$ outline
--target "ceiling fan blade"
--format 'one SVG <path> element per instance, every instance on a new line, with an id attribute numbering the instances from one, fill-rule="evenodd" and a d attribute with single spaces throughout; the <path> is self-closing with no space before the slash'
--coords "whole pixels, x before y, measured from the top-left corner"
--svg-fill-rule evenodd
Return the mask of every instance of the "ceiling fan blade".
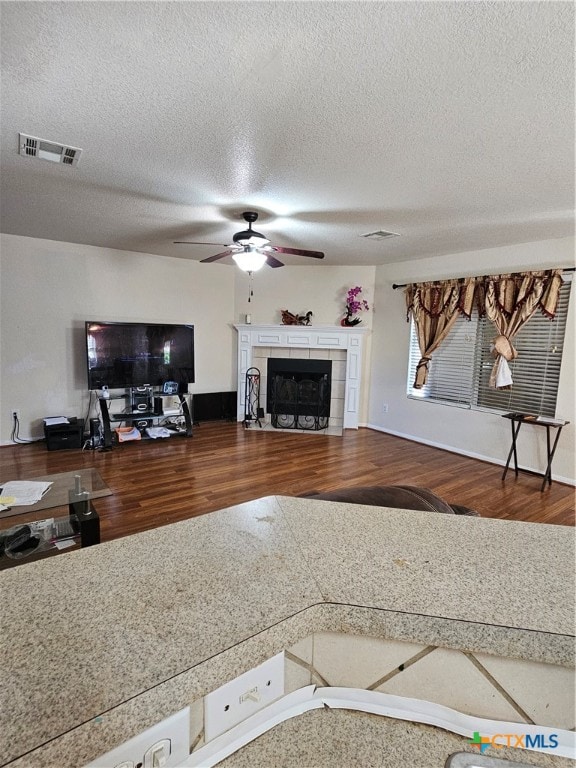
<path id="1" fill-rule="evenodd" d="M 276 246 L 272 246 L 272 250 L 280 253 L 296 255 L 315 258 L 320 259 L 324 258 L 324 252 L 313 251 L 291 248 L 282 247 Z"/>
<path id="2" fill-rule="evenodd" d="M 207 245 L 225 247 L 229 244 L 215 243 L 208 242 L 186 241 L 173 241 L 174 244 L 186 244 Z"/>
<path id="3" fill-rule="evenodd" d="M 237 252 L 235 251 L 228 250 L 212 256 L 211 256 L 201 260 L 200 263 L 206 263 L 213 262 L 220 259 Z"/>
<path id="4" fill-rule="evenodd" d="M 274 268 L 283 267 L 284 265 L 283 263 L 270 254 L 266 254 L 266 262 L 269 266 Z"/>

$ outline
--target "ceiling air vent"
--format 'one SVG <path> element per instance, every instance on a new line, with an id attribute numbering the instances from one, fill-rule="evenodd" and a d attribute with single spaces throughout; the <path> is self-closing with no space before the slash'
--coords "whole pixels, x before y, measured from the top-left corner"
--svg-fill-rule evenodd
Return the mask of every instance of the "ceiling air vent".
<path id="1" fill-rule="evenodd" d="M 399 236 L 398 233 L 395 233 L 382 230 L 378 230 L 373 232 L 362 234 L 361 237 L 369 239 L 378 240 L 382 240 L 391 237 Z"/>
<path id="2" fill-rule="evenodd" d="M 19 154 L 25 156 L 40 159 L 71 166 L 77 165 L 83 149 L 81 149 L 51 142 L 35 137 L 19 133 Z"/>

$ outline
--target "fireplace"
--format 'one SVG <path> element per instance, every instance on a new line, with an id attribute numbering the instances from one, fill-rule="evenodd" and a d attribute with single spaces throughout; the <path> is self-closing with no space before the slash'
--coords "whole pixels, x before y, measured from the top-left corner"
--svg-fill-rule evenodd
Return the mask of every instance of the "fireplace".
<path id="1" fill-rule="evenodd" d="M 328 428 L 330 415 L 332 360 L 270 357 L 267 361 L 267 379 L 266 410 L 270 414 L 271 425 L 276 429 L 321 430 Z"/>
<path id="2" fill-rule="evenodd" d="M 268 357 L 332 361 L 331 382 L 330 428 L 321 434 L 330 433 L 330 429 L 340 430 L 334 434 L 342 434 L 342 429 L 357 429 L 359 420 L 363 337 L 368 329 L 361 327 L 256 325 L 235 325 L 238 335 L 238 420 L 242 422 L 246 396 L 246 371 L 254 365 L 262 373 L 262 379 L 266 378 Z M 262 402 L 267 393 L 267 382 L 261 381 L 262 389 L 260 394 Z"/>

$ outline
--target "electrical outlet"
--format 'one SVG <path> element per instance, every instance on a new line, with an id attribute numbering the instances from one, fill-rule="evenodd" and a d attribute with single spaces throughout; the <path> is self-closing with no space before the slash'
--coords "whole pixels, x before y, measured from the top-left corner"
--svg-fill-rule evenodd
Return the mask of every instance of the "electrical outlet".
<path id="1" fill-rule="evenodd" d="M 12 421 L 16 420 L 19 421 L 20 419 L 20 410 L 16 408 L 13 408 L 11 412 L 12 414 Z"/>
<path id="2" fill-rule="evenodd" d="M 205 741 L 208 742 L 283 696 L 285 691 L 284 671 L 285 665 L 284 653 L 282 652 L 267 661 L 206 695 L 204 699 L 204 717 Z"/>
<path id="3" fill-rule="evenodd" d="M 382 413 L 384 414 L 388 413 L 389 406 L 387 405 L 389 404 L 383 404 L 382 407 Z"/>
<path id="4" fill-rule="evenodd" d="M 189 757 L 190 708 L 187 707 L 98 758 L 84 768 L 137 768 L 156 768 L 161 765 L 165 768 L 173 768 L 180 765 Z"/>

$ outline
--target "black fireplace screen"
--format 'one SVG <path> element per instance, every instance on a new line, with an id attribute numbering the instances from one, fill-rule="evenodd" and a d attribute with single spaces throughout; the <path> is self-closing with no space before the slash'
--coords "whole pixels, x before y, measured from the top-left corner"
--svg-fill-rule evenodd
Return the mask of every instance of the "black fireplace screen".
<path id="1" fill-rule="evenodd" d="M 268 358 L 267 391 L 267 411 L 271 416 L 271 423 L 274 428 L 289 429 L 320 430 L 328 427 L 330 412 L 331 386 L 331 373 L 332 361 L 326 360 Z"/>

